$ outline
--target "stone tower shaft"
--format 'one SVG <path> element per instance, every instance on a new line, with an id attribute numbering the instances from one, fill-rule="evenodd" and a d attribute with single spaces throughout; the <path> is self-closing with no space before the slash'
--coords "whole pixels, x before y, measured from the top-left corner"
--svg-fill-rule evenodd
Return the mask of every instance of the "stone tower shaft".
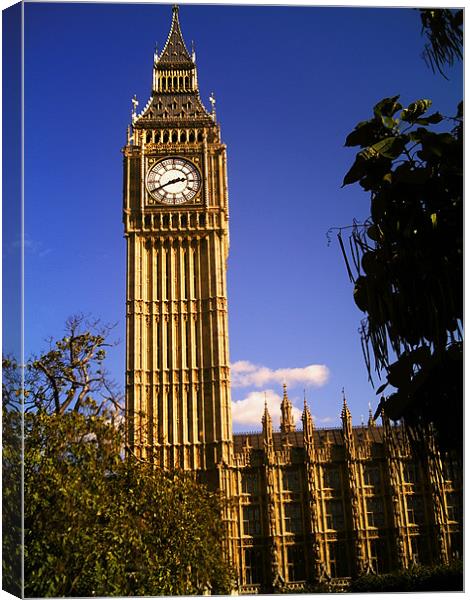
<path id="1" fill-rule="evenodd" d="M 178 10 L 175 6 L 170 33 L 162 53 L 154 57 L 152 95 L 140 114 L 134 111 L 128 143 L 124 148 L 124 197 L 123 216 L 127 246 L 127 293 L 126 400 L 129 446 L 138 456 L 152 460 L 164 467 L 207 471 L 231 456 L 232 436 L 229 370 L 226 271 L 229 244 L 228 229 L 228 202 L 225 145 L 221 143 L 219 126 L 200 101 L 194 57 L 187 50 L 180 30 Z"/>

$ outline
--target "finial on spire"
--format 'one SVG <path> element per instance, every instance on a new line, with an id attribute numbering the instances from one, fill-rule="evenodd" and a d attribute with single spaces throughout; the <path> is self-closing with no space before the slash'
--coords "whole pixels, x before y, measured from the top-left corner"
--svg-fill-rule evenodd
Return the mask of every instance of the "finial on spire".
<path id="1" fill-rule="evenodd" d="M 177 17 L 179 12 L 179 6 L 176 4 L 174 4 L 172 8 L 173 14 L 173 15 Z"/>
<path id="2" fill-rule="evenodd" d="M 272 438 L 272 420 L 268 408 L 266 392 L 264 394 L 265 397 L 264 410 L 262 418 L 262 425 L 264 436 L 268 438 Z"/>
<path id="3" fill-rule="evenodd" d="M 352 417 L 348 407 L 344 389 L 344 387 L 342 388 L 343 402 L 343 407 L 341 413 L 342 420 L 343 419 Z"/>
<path id="4" fill-rule="evenodd" d="M 211 110 L 211 114 L 214 120 L 215 120 L 216 116 L 216 111 L 215 109 L 216 101 L 215 97 L 214 92 L 211 92 L 209 99 L 212 108 Z"/>
<path id="5" fill-rule="evenodd" d="M 375 426 L 375 420 L 373 414 L 372 408 L 370 402 L 369 403 L 369 414 L 368 423 L 368 427 L 372 427 Z"/>
<path id="6" fill-rule="evenodd" d="M 134 122 L 137 117 L 137 113 L 136 111 L 138 104 L 139 106 L 139 100 L 138 102 L 137 97 L 135 93 L 132 99 L 131 98 L 132 107 L 131 114 L 132 122 Z"/>
<path id="7" fill-rule="evenodd" d="M 283 398 L 281 404 L 281 430 L 283 433 L 287 433 L 295 431 L 295 425 L 293 416 L 292 411 L 292 404 L 288 397 L 287 390 L 287 386 L 285 382 L 283 385 Z"/>

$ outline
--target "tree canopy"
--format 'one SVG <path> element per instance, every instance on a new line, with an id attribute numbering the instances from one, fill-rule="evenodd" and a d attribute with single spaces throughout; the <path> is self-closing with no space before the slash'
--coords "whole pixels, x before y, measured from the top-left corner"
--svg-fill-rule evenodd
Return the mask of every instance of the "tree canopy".
<path id="1" fill-rule="evenodd" d="M 345 146 L 360 147 L 354 162 L 344 179 L 343 186 L 358 183 L 370 196 L 370 217 L 363 223 L 355 223 L 346 246 L 340 229 L 338 237 L 350 278 L 354 283 L 354 301 L 365 314 L 360 331 L 369 378 L 385 376 L 386 382 L 378 387 L 377 394 L 382 394 L 376 417 L 382 409 L 393 420 L 404 419 L 412 435 L 418 438 L 432 426 L 443 449 L 462 449 L 462 435 L 456 433 L 463 420 L 463 109 L 461 102 L 454 116 L 445 117 L 438 112 L 431 112 L 431 99 L 419 99 L 404 107 L 397 96 L 384 98 L 374 106 L 371 118 L 358 124 L 347 137 Z M 428 63 L 442 73 L 443 66 L 462 56 L 462 11 L 440 10 L 420 10 L 423 29 L 427 39 L 424 55 Z"/>
<path id="2" fill-rule="evenodd" d="M 25 404 L 24 425 L 24 535 L 25 593 L 26 597 L 179 595 L 201 594 L 208 589 L 220 593 L 229 592 L 232 581 L 232 570 L 224 559 L 222 550 L 223 526 L 221 519 L 222 499 L 194 480 L 192 475 L 179 472 L 165 472 L 126 453 L 123 415 L 115 387 L 107 379 L 104 364 L 110 329 L 77 317 L 68 321 L 66 335 L 58 341 L 50 340 L 49 350 L 26 365 L 24 383 Z M 4 364 L 4 413 L 13 414 L 12 404 L 21 394 L 17 364 L 7 360 Z M 21 428 L 21 419 L 9 420 L 7 428 Z"/>

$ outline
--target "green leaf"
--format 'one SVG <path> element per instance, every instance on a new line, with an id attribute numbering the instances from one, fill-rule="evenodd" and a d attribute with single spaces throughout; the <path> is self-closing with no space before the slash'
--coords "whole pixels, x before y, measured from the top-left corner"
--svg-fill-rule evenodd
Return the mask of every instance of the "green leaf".
<path id="1" fill-rule="evenodd" d="M 360 180 L 363 175 L 365 174 L 366 170 L 365 164 L 366 160 L 358 155 L 357 155 L 354 163 L 345 176 L 343 180 L 342 187 Z"/>
<path id="2" fill-rule="evenodd" d="M 376 140 L 378 129 L 379 129 L 377 120 L 371 119 L 372 120 L 360 122 L 352 132 L 347 137 L 345 143 L 346 147 L 358 146 L 365 147 L 371 145 Z"/>
<path id="3" fill-rule="evenodd" d="M 401 114 L 401 119 L 406 122 L 413 123 L 426 112 L 431 105 L 432 101 L 428 99 L 422 99 L 417 101 L 410 104 L 407 109 L 404 109 Z"/>
<path id="4" fill-rule="evenodd" d="M 383 116 L 381 117 L 382 123 L 387 129 L 393 129 L 398 125 L 399 121 L 398 119 L 394 119 L 391 117 L 387 116 Z"/>
<path id="5" fill-rule="evenodd" d="M 403 151 L 406 145 L 407 140 L 407 136 L 392 136 L 384 139 L 371 146 L 371 150 L 375 153 L 379 154 L 384 157 L 392 159 L 396 159 Z"/>
<path id="6" fill-rule="evenodd" d="M 386 383 L 382 384 L 376 391 L 376 395 L 380 395 L 385 389 L 389 384 L 387 381 Z"/>
<path id="7" fill-rule="evenodd" d="M 368 308 L 367 280 L 366 277 L 361 276 L 356 279 L 353 295 L 356 304 L 361 311 L 366 312 Z"/>
<path id="8" fill-rule="evenodd" d="M 442 121 L 444 117 L 438 112 L 436 112 L 429 116 L 430 117 L 416 119 L 415 123 L 418 124 L 423 125 L 436 124 Z"/>
<path id="9" fill-rule="evenodd" d="M 397 96 L 385 98 L 378 103 L 374 106 L 374 115 L 378 118 L 385 116 L 392 117 L 396 112 L 402 108 L 401 104 L 397 102 L 400 96 L 398 94 Z"/>

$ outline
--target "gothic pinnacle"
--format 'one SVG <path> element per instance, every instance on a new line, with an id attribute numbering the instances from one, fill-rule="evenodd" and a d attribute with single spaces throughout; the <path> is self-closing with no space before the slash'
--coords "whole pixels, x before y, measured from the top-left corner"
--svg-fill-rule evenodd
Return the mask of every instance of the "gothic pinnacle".
<path id="1" fill-rule="evenodd" d="M 292 413 L 292 404 L 288 397 L 287 390 L 287 386 L 284 382 L 283 387 L 283 398 L 281 404 L 281 430 L 283 433 L 287 433 L 295 431 L 295 425 Z"/>
<path id="2" fill-rule="evenodd" d="M 343 401 L 343 407 L 341 413 L 341 418 L 343 419 L 347 418 L 351 419 L 351 414 L 348 407 L 346 398 L 344 388 L 342 389 Z"/>

